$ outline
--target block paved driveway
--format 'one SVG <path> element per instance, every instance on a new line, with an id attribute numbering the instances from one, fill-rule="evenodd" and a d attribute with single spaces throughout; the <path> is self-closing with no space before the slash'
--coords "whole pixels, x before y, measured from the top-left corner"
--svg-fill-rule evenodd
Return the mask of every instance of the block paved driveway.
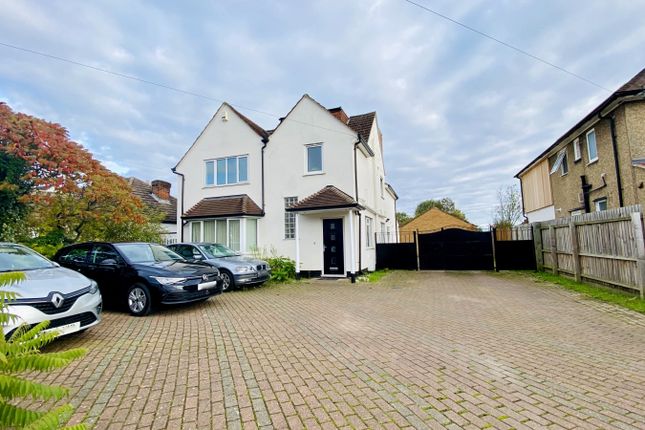
<path id="1" fill-rule="evenodd" d="M 73 420 L 84 419 L 99 428 L 131 429 L 228 428 L 511 428 L 638 428 L 645 429 L 645 316 L 582 298 L 574 293 L 520 279 L 480 273 L 394 272 L 377 284 L 318 281 L 229 293 L 198 305 L 167 310 L 142 319 L 106 311 L 102 325 L 80 335 L 61 340 L 53 348 L 83 346 L 89 349 L 87 357 L 49 376 L 47 380 L 72 387 L 72 402 L 78 407 Z"/>

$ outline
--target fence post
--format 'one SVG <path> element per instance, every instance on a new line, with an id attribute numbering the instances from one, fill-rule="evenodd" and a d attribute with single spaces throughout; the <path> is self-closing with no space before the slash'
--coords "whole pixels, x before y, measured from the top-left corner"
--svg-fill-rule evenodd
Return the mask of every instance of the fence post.
<path id="1" fill-rule="evenodd" d="M 632 224 L 637 245 L 637 284 L 639 288 L 641 300 L 643 299 L 645 294 L 645 238 L 643 232 L 642 215 L 639 211 L 631 214 Z"/>
<path id="2" fill-rule="evenodd" d="M 496 229 L 493 225 L 490 228 L 492 246 L 493 266 L 493 270 L 498 273 L 496 258 Z"/>
<path id="3" fill-rule="evenodd" d="M 420 271 L 420 261 L 419 252 L 418 233 L 418 229 L 415 231 L 413 231 L 414 241 L 415 241 L 416 257 L 417 271 Z"/>
<path id="4" fill-rule="evenodd" d="M 557 247 L 556 232 L 554 224 L 549 226 L 550 238 L 550 249 L 552 264 L 552 273 L 557 275 L 558 273 Z"/>
<path id="5" fill-rule="evenodd" d="M 535 248 L 536 268 L 537 271 L 541 271 L 544 269 L 543 264 L 543 249 L 541 229 L 541 223 L 537 222 L 537 223 L 532 224 L 532 234 Z"/>
<path id="6" fill-rule="evenodd" d="M 581 264 L 579 254 L 579 246 L 578 242 L 577 231 L 575 222 L 569 221 L 569 227 L 571 236 L 572 246 L 572 256 L 573 260 L 574 274 L 576 282 L 581 282 Z"/>

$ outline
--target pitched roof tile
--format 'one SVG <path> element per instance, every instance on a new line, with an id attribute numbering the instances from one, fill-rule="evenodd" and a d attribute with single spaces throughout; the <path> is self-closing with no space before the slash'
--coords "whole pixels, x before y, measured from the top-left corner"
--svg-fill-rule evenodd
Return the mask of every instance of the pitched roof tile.
<path id="1" fill-rule="evenodd" d="M 352 207 L 359 206 L 357 202 L 349 195 L 341 190 L 332 185 L 327 185 L 326 187 L 305 198 L 288 208 L 287 211 L 293 212 L 314 210 L 335 208 Z"/>
<path id="2" fill-rule="evenodd" d="M 262 209 L 246 194 L 230 196 L 205 198 L 201 200 L 191 208 L 184 214 L 183 218 L 223 217 L 228 216 L 241 216 L 245 215 L 264 216 Z"/>
<path id="3" fill-rule="evenodd" d="M 177 220 L 177 201 L 175 197 L 170 196 L 168 201 L 161 200 L 155 197 L 152 192 L 152 186 L 146 182 L 134 177 L 131 177 L 126 179 L 132 190 L 133 194 L 143 201 L 146 205 L 162 212 L 166 215 L 163 220 L 164 223 L 175 223 Z"/>

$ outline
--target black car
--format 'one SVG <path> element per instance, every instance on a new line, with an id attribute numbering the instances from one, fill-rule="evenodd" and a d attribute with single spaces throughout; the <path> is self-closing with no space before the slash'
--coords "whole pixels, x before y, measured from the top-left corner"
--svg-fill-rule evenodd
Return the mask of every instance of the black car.
<path id="1" fill-rule="evenodd" d="M 105 302 L 115 305 L 126 305 L 132 315 L 141 316 L 149 314 L 154 304 L 178 304 L 205 300 L 222 292 L 222 282 L 217 269 L 205 264 L 187 262 L 180 255 L 161 245 L 149 243 L 104 243 L 94 242 L 74 245 L 63 248 L 57 252 L 53 259 L 62 266 L 75 270 L 96 281 Z"/>

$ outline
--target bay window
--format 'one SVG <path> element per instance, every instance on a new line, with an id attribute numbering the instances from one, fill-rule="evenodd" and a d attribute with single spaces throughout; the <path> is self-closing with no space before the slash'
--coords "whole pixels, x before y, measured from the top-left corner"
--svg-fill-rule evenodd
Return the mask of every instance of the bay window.
<path id="1" fill-rule="evenodd" d="M 197 221 L 191 221 L 190 226 L 191 242 L 197 242 L 218 243 L 226 246 L 236 251 L 247 252 L 251 251 L 257 247 L 257 219 L 245 218 L 230 218 L 228 219 L 217 219 Z"/>

